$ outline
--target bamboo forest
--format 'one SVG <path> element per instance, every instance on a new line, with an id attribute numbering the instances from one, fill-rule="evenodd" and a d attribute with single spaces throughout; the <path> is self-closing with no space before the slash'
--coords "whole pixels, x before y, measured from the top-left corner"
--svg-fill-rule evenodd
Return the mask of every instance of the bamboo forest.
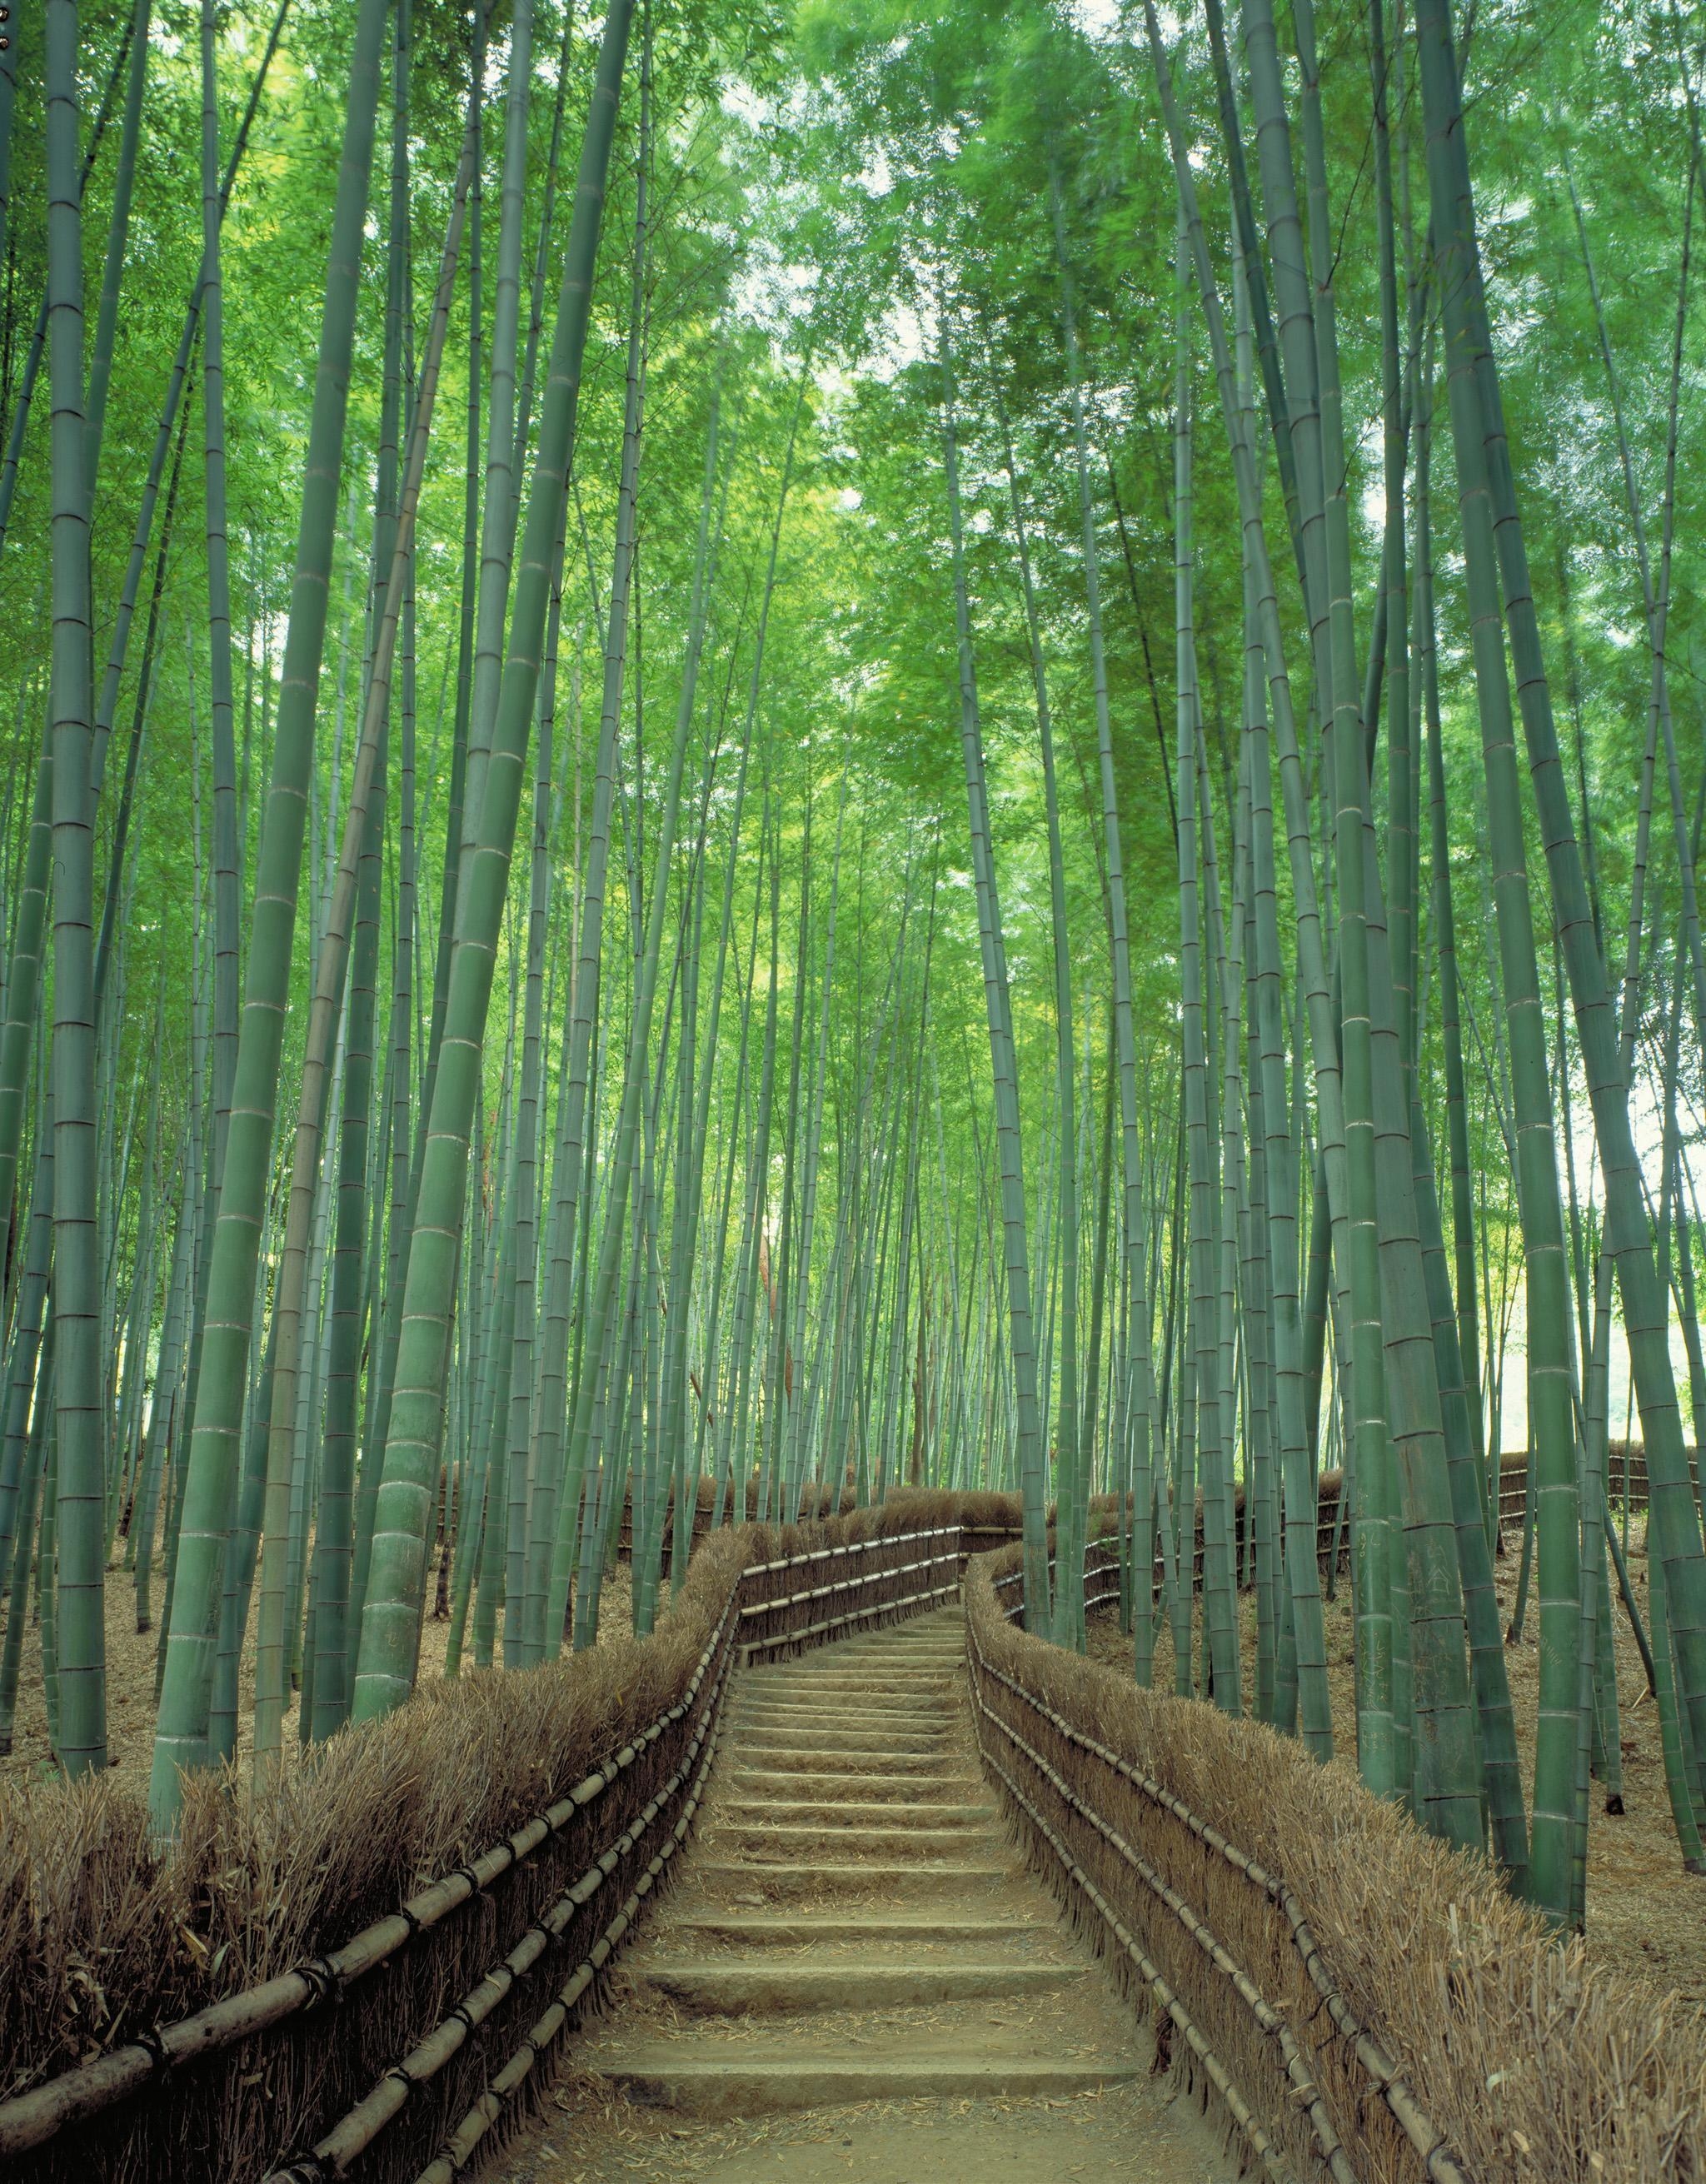
<path id="1" fill-rule="evenodd" d="M 1697 1443 L 1706 1422 L 1706 950 L 1698 878 L 1706 806 L 1706 12 L 1685 0 L 8 0 L 0 40 L 0 2173 L 22 2180 L 359 2180 L 967 2184 L 1091 2176 L 1339 2184 L 1698 2184 L 1706 2175 L 1706 1574 Z"/>

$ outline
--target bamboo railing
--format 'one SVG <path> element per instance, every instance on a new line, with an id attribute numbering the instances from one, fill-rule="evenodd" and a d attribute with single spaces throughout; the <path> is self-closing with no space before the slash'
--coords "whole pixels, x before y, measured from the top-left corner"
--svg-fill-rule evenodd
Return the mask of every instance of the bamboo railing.
<path id="1" fill-rule="evenodd" d="M 703 1644 L 661 1710 L 532 1817 L 324 1953 L 135 2036 L 0 2103 L 0 2173 L 12 2184 L 61 2184 L 117 2176 L 140 2184 L 319 2184 L 352 2174 L 392 2184 L 452 2184 L 525 2105 L 689 1836 L 716 1750 L 722 1703 L 736 1670 L 930 1610 L 964 1591 L 973 1717 L 983 1764 L 1062 1902 L 1152 2005 L 1162 2062 L 1181 2061 L 1244 2140 L 1253 2164 L 1275 2180 L 1325 2173 L 1338 2184 L 1464 2184 L 1466 2171 L 1373 2031 L 1352 2013 L 1290 1886 L 1098 1732 L 1094 1693 L 1079 1710 L 1069 1677 L 1107 1674 L 1012 1628 L 1021 1609 L 1017 1510 L 993 1497 L 925 1496 L 912 1524 L 905 1504 L 831 1520 L 777 1557 L 772 1533 L 733 1534 L 701 1571 Z M 1118 1545 L 1104 1532 L 1085 1552 L 1085 1608 L 1107 1608 L 1121 1596 Z M 1201 1744 L 1225 1734 L 1212 1708 L 1181 1707 L 1168 1734 Z"/>
<path id="2" fill-rule="evenodd" d="M 977 1594 L 981 1581 L 1001 1627 L 1011 1627 L 1021 1611 L 1019 1569 L 996 1574 L 982 1563 L 967 1580 L 967 1655 L 974 1730 L 982 1764 L 1072 1917 L 1151 2002 L 1162 2060 L 1181 2044 L 1190 2073 L 1213 2097 L 1257 2167 L 1276 2184 L 1324 2172 L 1339 2184 L 1469 2184 L 1463 2168 L 1387 2056 L 1349 2009 L 1291 1891 L 1139 1767 L 1068 1718 L 1018 1676 L 990 1659 Z M 1118 1556 L 1105 1540 L 1086 1552 L 1085 1606 L 1118 1599 Z"/>
<path id="3" fill-rule="evenodd" d="M 540 2064 L 563 2042 L 690 1831 L 715 1748 L 722 1706 L 733 1670 L 925 1611 L 955 1596 L 967 1553 L 1011 1535 L 1007 1527 L 947 1522 L 838 1540 L 746 1564 L 729 1590 L 715 1626 L 674 1702 L 563 1796 L 466 1864 L 441 1875 L 330 1952 L 125 2043 L 0 2105 L 0 2175 L 16 2181 L 115 2174 L 182 2184 L 251 2177 L 277 2184 L 317 2184 L 348 2175 L 450 2184 L 518 2102 Z M 314 2128 L 266 2147 L 261 2158 L 186 2131 L 186 2112 L 220 2113 L 215 2078 L 264 2085 L 276 2074 L 293 2087 L 286 2108 L 315 2114 Z M 383 2067 L 361 2063 L 378 2042 Z"/>

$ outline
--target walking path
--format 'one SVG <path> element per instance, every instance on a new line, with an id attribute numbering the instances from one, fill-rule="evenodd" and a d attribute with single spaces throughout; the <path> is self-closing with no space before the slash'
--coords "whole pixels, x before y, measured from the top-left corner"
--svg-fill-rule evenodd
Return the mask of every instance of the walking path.
<path id="1" fill-rule="evenodd" d="M 669 1900 L 625 1959 L 607 2011 L 577 2042 L 577 2083 L 490 2168 L 492 2184 L 610 2184 L 637 2176 L 744 2184 L 784 2166 L 790 2184 L 1020 2184 L 1117 2176 L 1160 2184 L 1211 2184 L 1231 2173 L 1208 2126 L 1151 2074 L 1149 2037 L 1026 1869 L 978 1772 L 965 1698 L 962 1619 L 957 1607 L 741 1676 L 729 1703 L 695 1845 Z"/>

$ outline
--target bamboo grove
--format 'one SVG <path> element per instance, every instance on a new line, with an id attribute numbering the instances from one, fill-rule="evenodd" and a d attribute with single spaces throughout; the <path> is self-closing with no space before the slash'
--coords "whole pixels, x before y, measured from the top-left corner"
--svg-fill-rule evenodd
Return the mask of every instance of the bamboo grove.
<path id="1" fill-rule="evenodd" d="M 151 1823 L 170 1837 L 187 1771 L 222 1767 L 258 1795 L 438 1673 L 526 1669 L 594 1642 L 621 1550 L 639 1634 L 683 1580 L 693 1529 L 939 1484 L 1022 1496 L 1029 1625 L 1081 1648 L 1091 1528 L 1118 1530 L 1133 1674 L 1295 1735 L 1579 1925 L 1592 1788 L 1621 1804 L 1618 1623 L 1639 1640 L 1681 1863 L 1698 1873 L 1706 1818 L 1706 1566 L 1690 1447 L 1706 1394 L 1696 1294 L 1706 994 L 1696 869 L 1706 789 L 1690 514 L 1698 494 L 1701 25 L 1676 0 L 1316 3 L 719 8 L 711 1 L 48 0 L 11 12 L 0 59 L 2 948 L 0 951 L 0 1738 L 37 1676 L 58 1767 L 103 1769 L 119 1718 L 109 1634 L 148 1633 Z M 1328 1608 L 1351 1589 L 1354 1719 L 1334 1721 Z M 1645 1449 L 1645 1534 L 1610 1489 L 1616 1436 Z M 1519 1720 L 1508 1661 L 1538 1630 L 1538 1715 Z M 1500 1530 L 1501 1463 L 1526 1458 L 1525 1513 Z M 1500 1556 L 1520 1560 L 1510 1630 L 1494 1585 Z"/>

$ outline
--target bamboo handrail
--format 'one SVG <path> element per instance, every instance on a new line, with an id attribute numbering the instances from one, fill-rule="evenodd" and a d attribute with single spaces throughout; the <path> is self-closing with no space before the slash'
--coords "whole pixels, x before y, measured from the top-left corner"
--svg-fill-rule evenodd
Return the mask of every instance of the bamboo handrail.
<path id="1" fill-rule="evenodd" d="M 1287 1924 L 1297 1959 L 1330 2020 L 1416 2153 L 1432 2184 L 1469 2184 L 1469 2181 L 1396 2066 L 1351 2010 L 1320 1953 L 1294 1894 L 1283 1882 L 1234 1845 L 1153 1778 L 1099 1741 L 1076 1728 L 1044 1700 L 986 1658 L 973 1622 L 967 1618 L 967 1638 L 973 1710 L 983 1752 L 982 1722 L 991 1720 L 1035 1758 L 986 1703 L 979 1680 L 987 1676 L 1068 1743 L 1096 1759 L 1180 1824 L 1274 1904 Z M 1111 1841 L 1108 1829 L 1073 1792 L 1065 1798 Z M 1060 1778 L 1039 1761 L 1053 1787 Z M 1022 1797 L 1019 1801 L 1034 1819 L 1033 1809 Z"/>
<path id="2" fill-rule="evenodd" d="M 714 1664 L 718 1673 L 688 1758 L 641 1817 L 649 1830 L 683 1786 L 692 1753 L 711 1744 L 743 1618 L 778 1614 L 792 1618 L 824 1596 L 887 1585 L 965 1560 L 961 1527 L 952 1524 L 873 1535 L 747 1565 L 730 1590 L 721 1615 L 678 1699 L 572 1788 L 480 1854 L 435 1880 L 336 1948 L 170 2023 L 148 2030 L 120 2047 L 0 2103 L 0 2162 L 15 2159 L 151 2090 L 170 2074 L 203 2064 L 343 1997 L 379 1968 L 420 1944 L 451 1914 L 531 1861 L 660 1741 L 688 1719 Z M 466 2042 L 466 2033 L 497 2008 L 553 1937 L 545 1935 L 478 2009 L 465 1997 L 462 2035 L 453 2037 L 441 2023 L 344 2120 L 357 2137 L 362 2127 L 349 2122 L 360 2111 L 374 2120 L 374 2136 L 407 2102 L 408 2085 L 383 2092 L 436 2034 L 444 2047 L 433 2071 Z M 916 1612 L 954 1593 L 955 1582 L 913 1589 L 839 1615 L 739 1642 L 742 1659 L 785 1646 L 814 1643 L 832 1631 L 884 1616 Z M 750 1602 L 744 1595 L 768 1580 L 838 1561 L 854 1564 L 849 1577 Z M 580 1876 L 577 1889 L 600 1873 L 586 1901 L 638 1842 L 634 1824 Z M 323 2139 L 304 2166 L 276 2171 L 278 2180 L 341 2175 L 338 2147 Z M 576 1997 L 615 1947 L 638 1902 L 667 1863 L 669 1852 L 605 1933 L 606 1946 Z M 911 1546 L 952 1540 L 954 1546 L 895 1563 L 883 1559 Z M 683 1808 L 688 1825 L 699 1801 L 695 1786 Z M 542 1922 L 536 1919 L 510 1953 L 513 1958 Z M 1004 1528 L 981 1524 L 966 1530 L 1000 1534 Z M 332 2165 L 315 2165 L 323 2149 Z M 562 2029 L 559 2019 L 543 2042 Z"/>

